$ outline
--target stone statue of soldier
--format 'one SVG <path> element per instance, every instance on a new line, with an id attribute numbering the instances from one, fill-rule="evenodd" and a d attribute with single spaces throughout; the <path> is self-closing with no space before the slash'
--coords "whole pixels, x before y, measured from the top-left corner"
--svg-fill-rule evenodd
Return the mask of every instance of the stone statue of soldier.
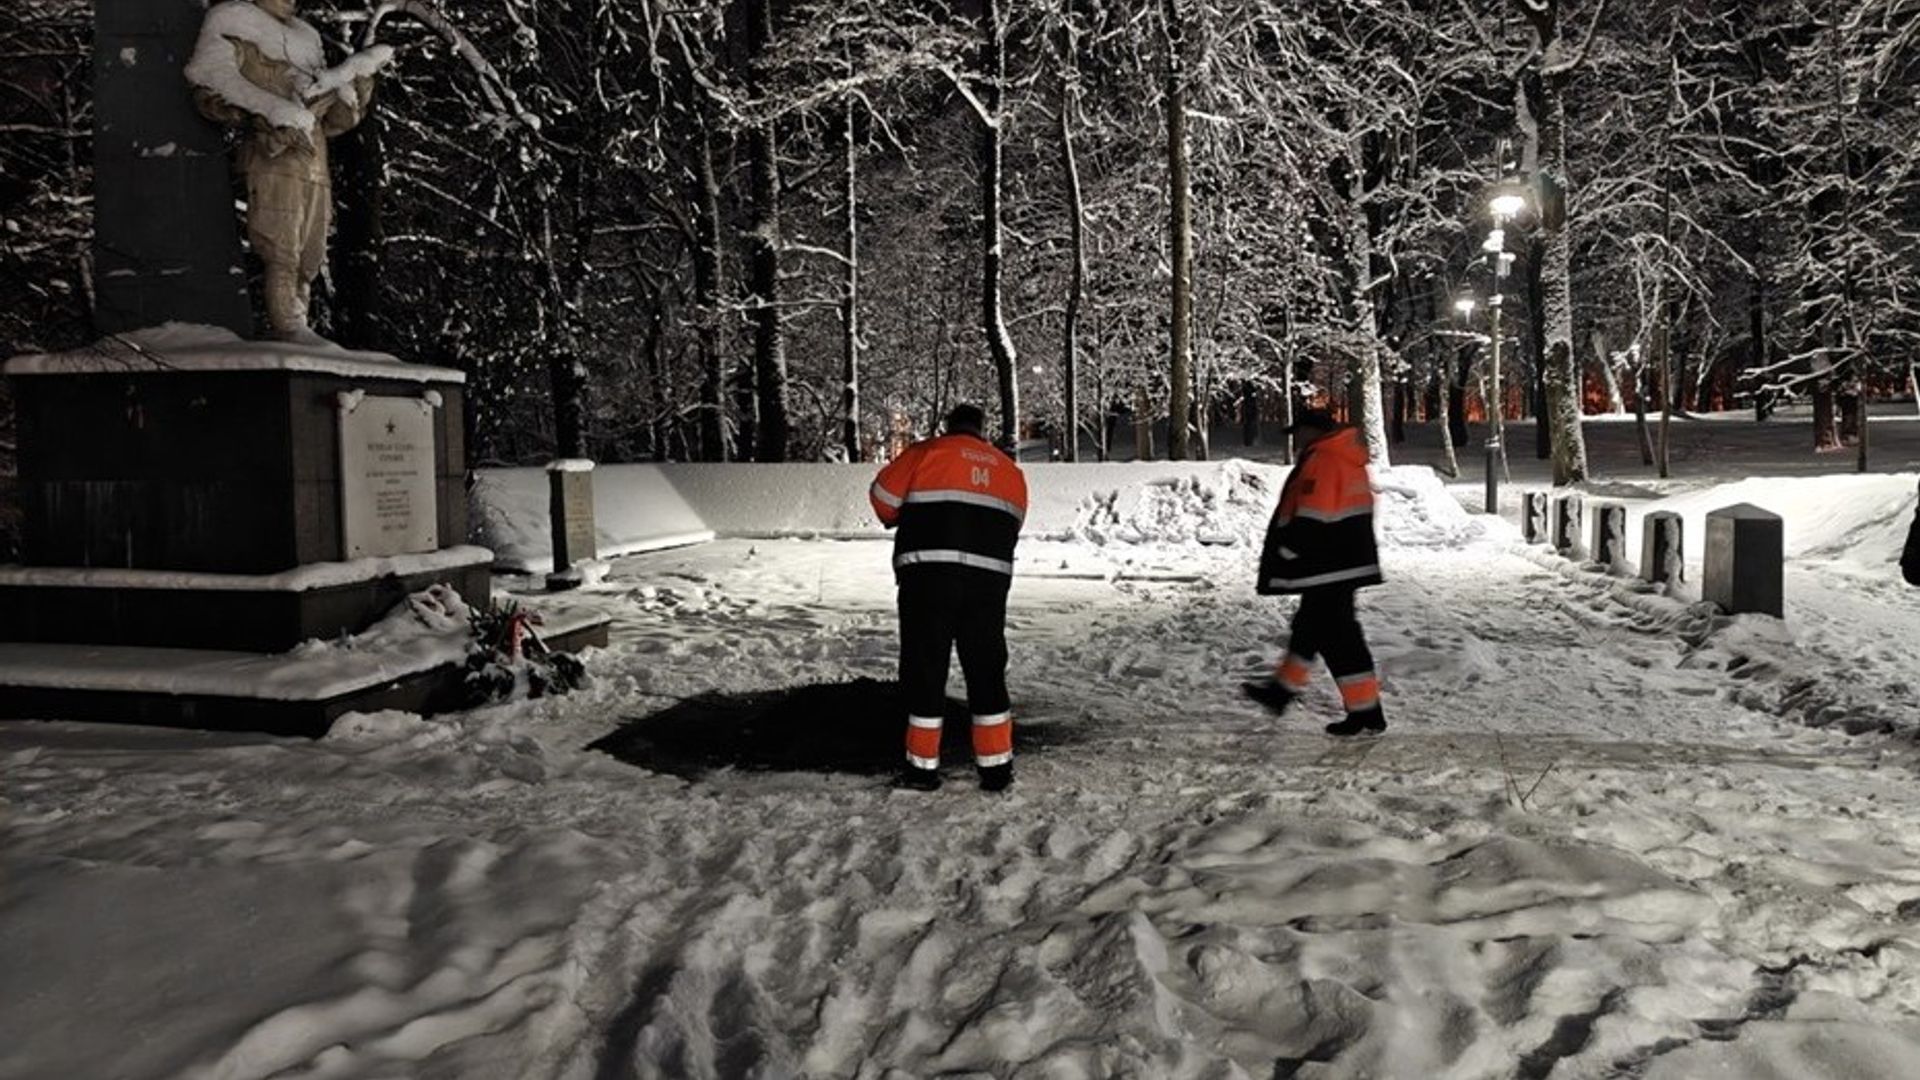
<path id="1" fill-rule="evenodd" d="M 240 127 L 246 132 L 236 164 L 245 174 L 248 196 L 247 230 L 250 243 L 265 265 L 264 286 L 269 328 L 274 338 L 304 344 L 325 344 L 308 324 L 309 287 L 323 266 L 332 210 L 326 140 L 356 127 L 371 106 L 376 73 L 392 59 L 391 48 L 378 44 L 328 68 L 321 35 L 296 14 L 297 0 L 227 0 L 208 9 L 193 56 L 184 70 L 201 112 L 215 122 Z"/>

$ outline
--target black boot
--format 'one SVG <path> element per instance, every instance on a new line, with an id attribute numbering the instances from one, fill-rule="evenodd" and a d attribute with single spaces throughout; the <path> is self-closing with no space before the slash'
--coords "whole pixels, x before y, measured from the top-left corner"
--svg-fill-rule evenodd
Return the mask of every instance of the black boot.
<path id="1" fill-rule="evenodd" d="M 1265 679 L 1261 680 L 1242 682 L 1241 688 L 1246 697 L 1262 705 L 1276 715 L 1283 714 L 1298 694 L 1276 680 Z"/>
<path id="2" fill-rule="evenodd" d="M 978 770 L 981 790 L 987 792 L 1003 792 L 1013 784 L 1012 764 L 1008 762 L 990 766 L 981 766 Z"/>
<path id="3" fill-rule="evenodd" d="M 908 766 L 901 771 L 894 783 L 895 788 L 927 792 L 932 792 L 940 789 L 942 782 L 941 774 L 937 770 L 912 766 Z"/>
<path id="4" fill-rule="evenodd" d="M 1377 734 L 1383 732 L 1387 726 L 1381 706 L 1375 705 L 1365 709 L 1350 713 L 1341 721 L 1326 725 L 1325 731 L 1330 735 L 1346 737 L 1364 734 Z"/>

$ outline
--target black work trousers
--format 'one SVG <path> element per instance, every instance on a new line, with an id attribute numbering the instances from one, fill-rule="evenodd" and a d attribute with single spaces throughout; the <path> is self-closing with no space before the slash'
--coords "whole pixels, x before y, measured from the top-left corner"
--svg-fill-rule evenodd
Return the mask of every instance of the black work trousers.
<path id="1" fill-rule="evenodd" d="M 902 568 L 897 574 L 900 639 L 899 673 L 904 705 L 913 716 L 933 718 L 943 716 L 950 659 L 956 647 L 965 679 L 969 708 L 974 717 L 1006 713 L 1011 705 L 1006 683 L 1007 648 L 1005 638 L 1005 614 L 1010 577 L 972 567 L 923 565 Z"/>
<path id="2" fill-rule="evenodd" d="M 1373 659 L 1355 611 L 1356 589 L 1352 586 L 1330 585 L 1302 591 L 1299 605 L 1292 621 L 1288 649 L 1290 655 L 1308 663 L 1322 656 L 1336 680 L 1373 672 Z"/>

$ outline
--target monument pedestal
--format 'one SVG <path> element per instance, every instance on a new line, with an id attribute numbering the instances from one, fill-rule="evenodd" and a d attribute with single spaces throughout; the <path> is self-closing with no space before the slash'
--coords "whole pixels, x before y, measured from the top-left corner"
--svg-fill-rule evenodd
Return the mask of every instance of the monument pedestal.
<path id="1" fill-rule="evenodd" d="M 0 568 L 0 715 L 103 717 L 119 707 L 132 719 L 201 723 L 214 712 L 253 718 L 214 726 L 289 727 L 269 722 L 290 681 L 285 672 L 265 678 L 280 688 L 266 695 L 244 677 L 272 666 L 227 663 L 229 699 L 267 701 L 255 709 L 129 705 L 127 694 L 177 694 L 151 679 L 126 681 L 125 672 L 158 664 L 152 653 L 203 649 L 265 658 L 314 639 L 328 641 L 365 631 L 413 593 L 442 584 L 476 608 L 489 601 L 491 553 L 467 544 L 461 371 L 397 363 L 385 355 L 242 341 L 227 331 L 169 325 L 75 353 L 17 358 L 6 365 L 19 427 L 19 487 L 25 522 L 22 565 Z M 355 695 L 377 692 L 447 663 L 443 655 L 423 671 L 392 670 L 354 684 L 293 679 L 339 714 Z M 93 657 L 93 668 L 60 685 L 44 671 L 62 652 Z M 320 711 L 282 708 L 305 731 Z M 203 678 L 191 696 L 219 700 L 216 685 Z M 590 631 L 561 637 L 560 647 L 592 641 Z M 207 658 L 184 655 L 173 666 L 193 668 Z M 108 708 L 77 700 L 91 689 Z"/>

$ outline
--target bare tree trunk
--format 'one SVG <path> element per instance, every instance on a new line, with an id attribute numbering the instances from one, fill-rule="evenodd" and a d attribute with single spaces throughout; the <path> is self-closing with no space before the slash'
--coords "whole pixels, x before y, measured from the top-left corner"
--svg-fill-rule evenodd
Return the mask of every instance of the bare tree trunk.
<path id="1" fill-rule="evenodd" d="M 1670 353 L 1670 331 L 1666 322 L 1666 300 L 1661 297 L 1658 307 L 1660 321 L 1654 332 L 1654 349 L 1656 357 L 1661 409 L 1655 451 L 1655 463 L 1658 477 L 1665 478 L 1670 477 L 1670 432 L 1673 402 L 1672 379 L 1672 363 Z"/>
<path id="2" fill-rule="evenodd" d="M 1837 411 L 1835 407 L 1835 391 L 1830 381 L 1821 380 L 1813 385 L 1812 393 L 1814 441 L 1816 451 L 1831 451 L 1839 448 L 1841 444 L 1837 423 Z"/>
<path id="3" fill-rule="evenodd" d="M 1294 307 L 1289 303 L 1281 312 L 1286 350 L 1281 358 L 1281 430 L 1294 428 L 1294 326 Z M 1281 438 L 1281 460 L 1288 465 L 1294 464 L 1294 436 L 1285 433 Z"/>
<path id="4" fill-rule="evenodd" d="M 1108 399 L 1104 346 L 1100 308 L 1096 305 L 1093 310 L 1092 356 L 1094 380 L 1094 397 L 1100 413 L 1100 421 L 1098 425 L 1098 461 L 1105 462 L 1111 460 L 1112 450 L 1112 417 L 1117 417 L 1117 411 L 1111 408 Z"/>
<path id="5" fill-rule="evenodd" d="M 980 99 L 986 111 L 977 145 L 982 205 L 981 226 L 982 260 L 982 332 L 987 341 L 997 378 L 1001 416 L 1000 440 L 1010 451 L 1017 446 L 1021 433 L 1015 349 L 1004 316 L 1002 301 L 1003 257 L 1002 198 L 1003 192 L 1002 107 L 1005 73 L 1004 30 L 1001 0 L 984 0 L 981 27 L 980 73 L 983 79 Z"/>
<path id="6" fill-rule="evenodd" d="M 1869 398 L 1866 380 L 1862 377 L 1856 382 L 1857 436 L 1857 472 L 1864 473 L 1869 472 Z"/>
<path id="7" fill-rule="evenodd" d="M 1134 398 L 1135 461 L 1148 461 L 1154 457 L 1151 406 L 1150 398 L 1145 386 L 1135 386 Z"/>
<path id="8" fill-rule="evenodd" d="M 1671 425 L 1674 401 L 1672 347 L 1673 306 L 1669 293 L 1671 276 L 1669 272 L 1673 240 L 1673 201 L 1672 144 L 1679 106 L 1678 61 L 1671 54 L 1674 44 L 1672 31 L 1668 40 L 1670 73 L 1668 111 L 1663 130 L 1662 157 L 1662 228 L 1663 244 L 1660 279 L 1656 294 L 1656 347 L 1660 372 L 1661 414 L 1657 452 L 1657 475 L 1662 479 L 1670 477 Z"/>
<path id="9" fill-rule="evenodd" d="M 844 104 L 845 151 L 844 172 L 845 225 L 844 230 L 844 280 L 842 304 L 843 342 L 842 445 L 848 462 L 862 461 L 860 418 L 859 369 L 859 247 L 857 179 L 857 151 L 855 126 L 854 97 L 848 96 Z"/>
<path id="10" fill-rule="evenodd" d="M 1379 321 L 1372 290 L 1368 288 L 1373 276 L 1374 241 L 1364 202 L 1366 170 L 1359 145 L 1350 142 L 1347 152 L 1348 185 L 1345 223 L 1349 306 L 1348 319 L 1361 346 L 1347 381 L 1349 420 L 1361 428 L 1372 462 L 1380 468 L 1389 464 L 1390 452 L 1383 406 Z"/>
<path id="11" fill-rule="evenodd" d="M 1068 204 L 1071 268 L 1062 328 L 1067 439 L 1066 461 L 1078 463 L 1079 459 L 1081 413 L 1078 394 L 1078 320 L 1084 296 L 1086 270 L 1083 197 L 1072 132 L 1076 49 L 1070 11 L 1063 12 L 1063 63 L 1059 109 L 1059 134 Z"/>
<path id="12" fill-rule="evenodd" d="M 780 306 L 781 186 L 775 124 L 770 119 L 749 129 L 747 140 L 752 226 L 748 237 L 749 279 L 754 329 L 754 364 L 756 391 L 755 460 L 780 463 L 788 459 L 790 436 L 783 313 Z M 749 90 L 757 96 L 765 93 L 763 71 L 773 40 L 772 0 L 753 0 L 747 25 Z"/>
<path id="13" fill-rule="evenodd" d="M 1190 188 L 1186 131 L 1186 109 L 1185 26 L 1178 0 L 1163 0 L 1168 49 L 1166 84 L 1166 117 L 1171 219 L 1170 251 L 1172 264 L 1169 459 L 1189 459 L 1192 400 L 1192 313 Z"/>
<path id="14" fill-rule="evenodd" d="M 711 129 L 704 116 L 700 122 L 695 201 L 695 241 L 693 248 L 695 302 L 698 310 L 698 338 L 702 377 L 701 383 L 700 438 L 702 460 L 724 462 L 730 457 L 726 428 L 725 388 L 728 364 L 722 344 L 720 301 L 724 271 L 721 238 L 721 186 L 715 169 Z"/>
<path id="15" fill-rule="evenodd" d="M 589 246 L 596 227 L 594 186 L 588 171 L 576 157 L 563 167 L 559 200 L 572 210 L 570 247 L 563 263 L 556 246 L 550 207 L 542 216 L 542 244 L 546 254 L 549 293 L 556 342 L 549 356 L 548 367 L 555 431 L 555 453 L 561 458 L 587 457 L 588 385 L 578 323 Z"/>
<path id="16" fill-rule="evenodd" d="M 1432 397 L 1434 419 L 1438 422 L 1443 454 L 1443 471 L 1450 477 L 1457 477 L 1460 471 L 1453 437 L 1451 360 L 1443 355 L 1442 338 L 1436 334 L 1429 337 L 1430 345 L 1428 351 L 1429 375 L 1434 391 Z M 1429 297 L 1431 306 L 1437 308 L 1446 301 L 1437 275 L 1433 280 Z"/>
<path id="17" fill-rule="evenodd" d="M 1591 336 L 1597 364 L 1602 371 L 1609 400 L 1609 410 L 1615 414 L 1624 414 L 1627 410 L 1618 375 L 1611 358 L 1609 348 L 1603 333 L 1597 331 Z"/>
<path id="18" fill-rule="evenodd" d="M 1556 486 L 1583 483 L 1589 476 L 1582 426 L 1581 367 L 1574 349 L 1574 312 L 1571 294 L 1571 236 L 1567 212 L 1570 178 L 1567 166 L 1565 95 L 1570 69 L 1553 67 L 1556 57 L 1572 43 L 1560 40 L 1564 0 L 1514 0 L 1521 13 L 1535 28 L 1540 49 L 1539 169 L 1544 193 L 1539 215 L 1545 236 L 1543 274 L 1546 351 L 1542 359 L 1553 463 L 1553 481 Z"/>
<path id="19" fill-rule="evenodd" d="M 1637 439 L 1643 466 L 1653 466 L 1656 460 L 1651 430 L 1648 422 L 1646 403 L 1648 392 L 1649 374 L 1644 364 L 1635 370 L 1635 418 Z"/>
<path id="20" fill-rule="evenodd" d="M 655 462 L 669 461 L 668 432 L 672 410 L 669 394 L 667 368 L 662 346 L 666 321 L 665 304 L 669 286 L 663 282 L 652 289 L 652 302 L 643 344 L 643 350 L 652 391 L 652 414 L 646 428 L 650 456 Z"/>

